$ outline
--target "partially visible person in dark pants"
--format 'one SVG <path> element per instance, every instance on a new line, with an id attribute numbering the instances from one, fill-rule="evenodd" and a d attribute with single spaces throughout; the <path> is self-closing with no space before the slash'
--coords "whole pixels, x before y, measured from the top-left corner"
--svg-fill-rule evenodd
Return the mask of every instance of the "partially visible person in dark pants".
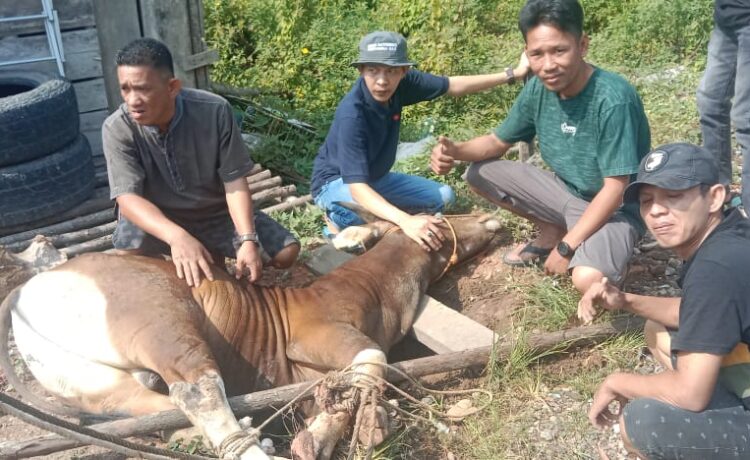
<path id="1" fill-rule="evenodd" d="M 734 122 L 736 140 L 743 158 L 742 181 L 742 202 L 747 206 L 750 202 L 750 0 L 716 0 L 714 12 L 715 25 L 709 43 L 706 69 L 697 92 L 697 100 L 704 147 L 717 156 L 721 183 L 728 186 L 732 180 L 732 163 L 731 122 Z"/>

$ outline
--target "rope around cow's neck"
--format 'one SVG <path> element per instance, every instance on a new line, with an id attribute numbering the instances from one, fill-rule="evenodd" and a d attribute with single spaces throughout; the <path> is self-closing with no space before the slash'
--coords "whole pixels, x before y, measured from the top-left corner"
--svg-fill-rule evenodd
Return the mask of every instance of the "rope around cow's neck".
<path id="1" fill-rule="evenodd" d="M 447 218 L 441 216 L 442 221 L 445 222 L 451 232 L 453 240 L 453 249 L 451 255 L 439 276 L 438 276 L 430 282 L 435 282 L 441 279 L 450 268 L 457 264 L 458 260 L 458 254 L 457 256 L 458 246 L 458 242 L 457 235 L 453 226 Z M 394 226 L 390 228 L 383 234 L 383 238 L 388 235 L 403 230 L 398 226 Z M 457 217 L 456 215 L 451 217 Z"/>

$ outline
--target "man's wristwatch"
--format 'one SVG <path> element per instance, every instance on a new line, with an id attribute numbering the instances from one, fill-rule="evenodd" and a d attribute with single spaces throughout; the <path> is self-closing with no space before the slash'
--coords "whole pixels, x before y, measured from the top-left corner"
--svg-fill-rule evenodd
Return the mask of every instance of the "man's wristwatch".
<path id="1" fill-rule="evenodd" d="M 254 242 L 252 243 L 258 244 L 258 237 L 256 232 L 251 232 L 240 235 L 239 236 L 239 241 L 241 244 L 247 241 Z"/>
<path id="2" fill-rule="evenodd" d="M 507 78 L 507 84 L 511 84 L 515 83 L 516 79 L 513 67 L 506 67 L 505 71 Z"/>
<path id="3" fill-rule="evenodd" d="M 569 244 L 564 241 L 560 241 L 557 245 L 556 248 L 557 252 L 563 257 L 566 258 L 570 258 L 574 255 L 575 251 L 576 250 L 569 245 Z"/>

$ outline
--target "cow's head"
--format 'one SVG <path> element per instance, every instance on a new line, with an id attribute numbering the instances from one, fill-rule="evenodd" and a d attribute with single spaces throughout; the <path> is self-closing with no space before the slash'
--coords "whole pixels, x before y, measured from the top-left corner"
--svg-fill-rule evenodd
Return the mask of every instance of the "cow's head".
<path id="1" fill-rule="evenodd" d="M 488 215 L 467 215 L 451 216 L 443 216 L 444 222 L 441 226 L 445 238 L 443 246 L 435 255 L 442 259 L 442 265 L 454 265 L 472 257 L 485 249 L 501 226 L 498 220 Z M 386 221 L 379 220 L 373 215 L 364 211 L 357 205 L 340 203 L 358 213 L 362 218 L 369 221 L 366 225 L 348 227 L 337 235 L 332 242 L 337 249 L 351 251 L 362 251 L 370 248 L 388 234 L 397 233 L 395 225 Z"/>

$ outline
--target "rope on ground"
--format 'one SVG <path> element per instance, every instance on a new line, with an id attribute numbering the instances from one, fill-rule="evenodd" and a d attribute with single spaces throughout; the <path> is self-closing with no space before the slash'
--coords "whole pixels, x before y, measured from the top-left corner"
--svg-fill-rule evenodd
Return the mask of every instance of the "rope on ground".
<path id="1" fill-rule="evenodd" d="M 331 372 L 315 382 L 292 401 L 269 418 L 261 426 L 265 425 L 294 402 L 305 396 L 312 387 L 318 386 L 315 393 L 320 409 L 328 413 L 345 412 L 355 417 L 355 421 L 347 455 L 347 460 L 354 458 L 359 440 L 365 451 L 365 458 L 370 459 L 374 450 L 374 434 L 377 427 L 377 414 L 378 407 L 394 410 L 406 417 L 431 425 L 441 431 L 448 429 L 441 420 L 460 421 L 487 408 L 492 403 L 493 395 L 490 391 L 479 388 L 460 390 L 439 390 L 427 388 L 412 377 L 394 366 L 378 362 L 356 362 L 339 371 Z M 470 414 L 462 416 L 453 416 L 428 405 L 381 377 L 353 370 L 356 366 L 377 365 L 400 375 L 419 391 L 431 395 L 452 396 L 481 393 L 487 396 L 487 401 Z M 429 414 L 430 418 L 406 411 L 391 403 L 382 396 L 388 387 L 407 400 Z M 359 434 L 366 416 L 370 417 L 369 430 L 363 443 Z"/>

